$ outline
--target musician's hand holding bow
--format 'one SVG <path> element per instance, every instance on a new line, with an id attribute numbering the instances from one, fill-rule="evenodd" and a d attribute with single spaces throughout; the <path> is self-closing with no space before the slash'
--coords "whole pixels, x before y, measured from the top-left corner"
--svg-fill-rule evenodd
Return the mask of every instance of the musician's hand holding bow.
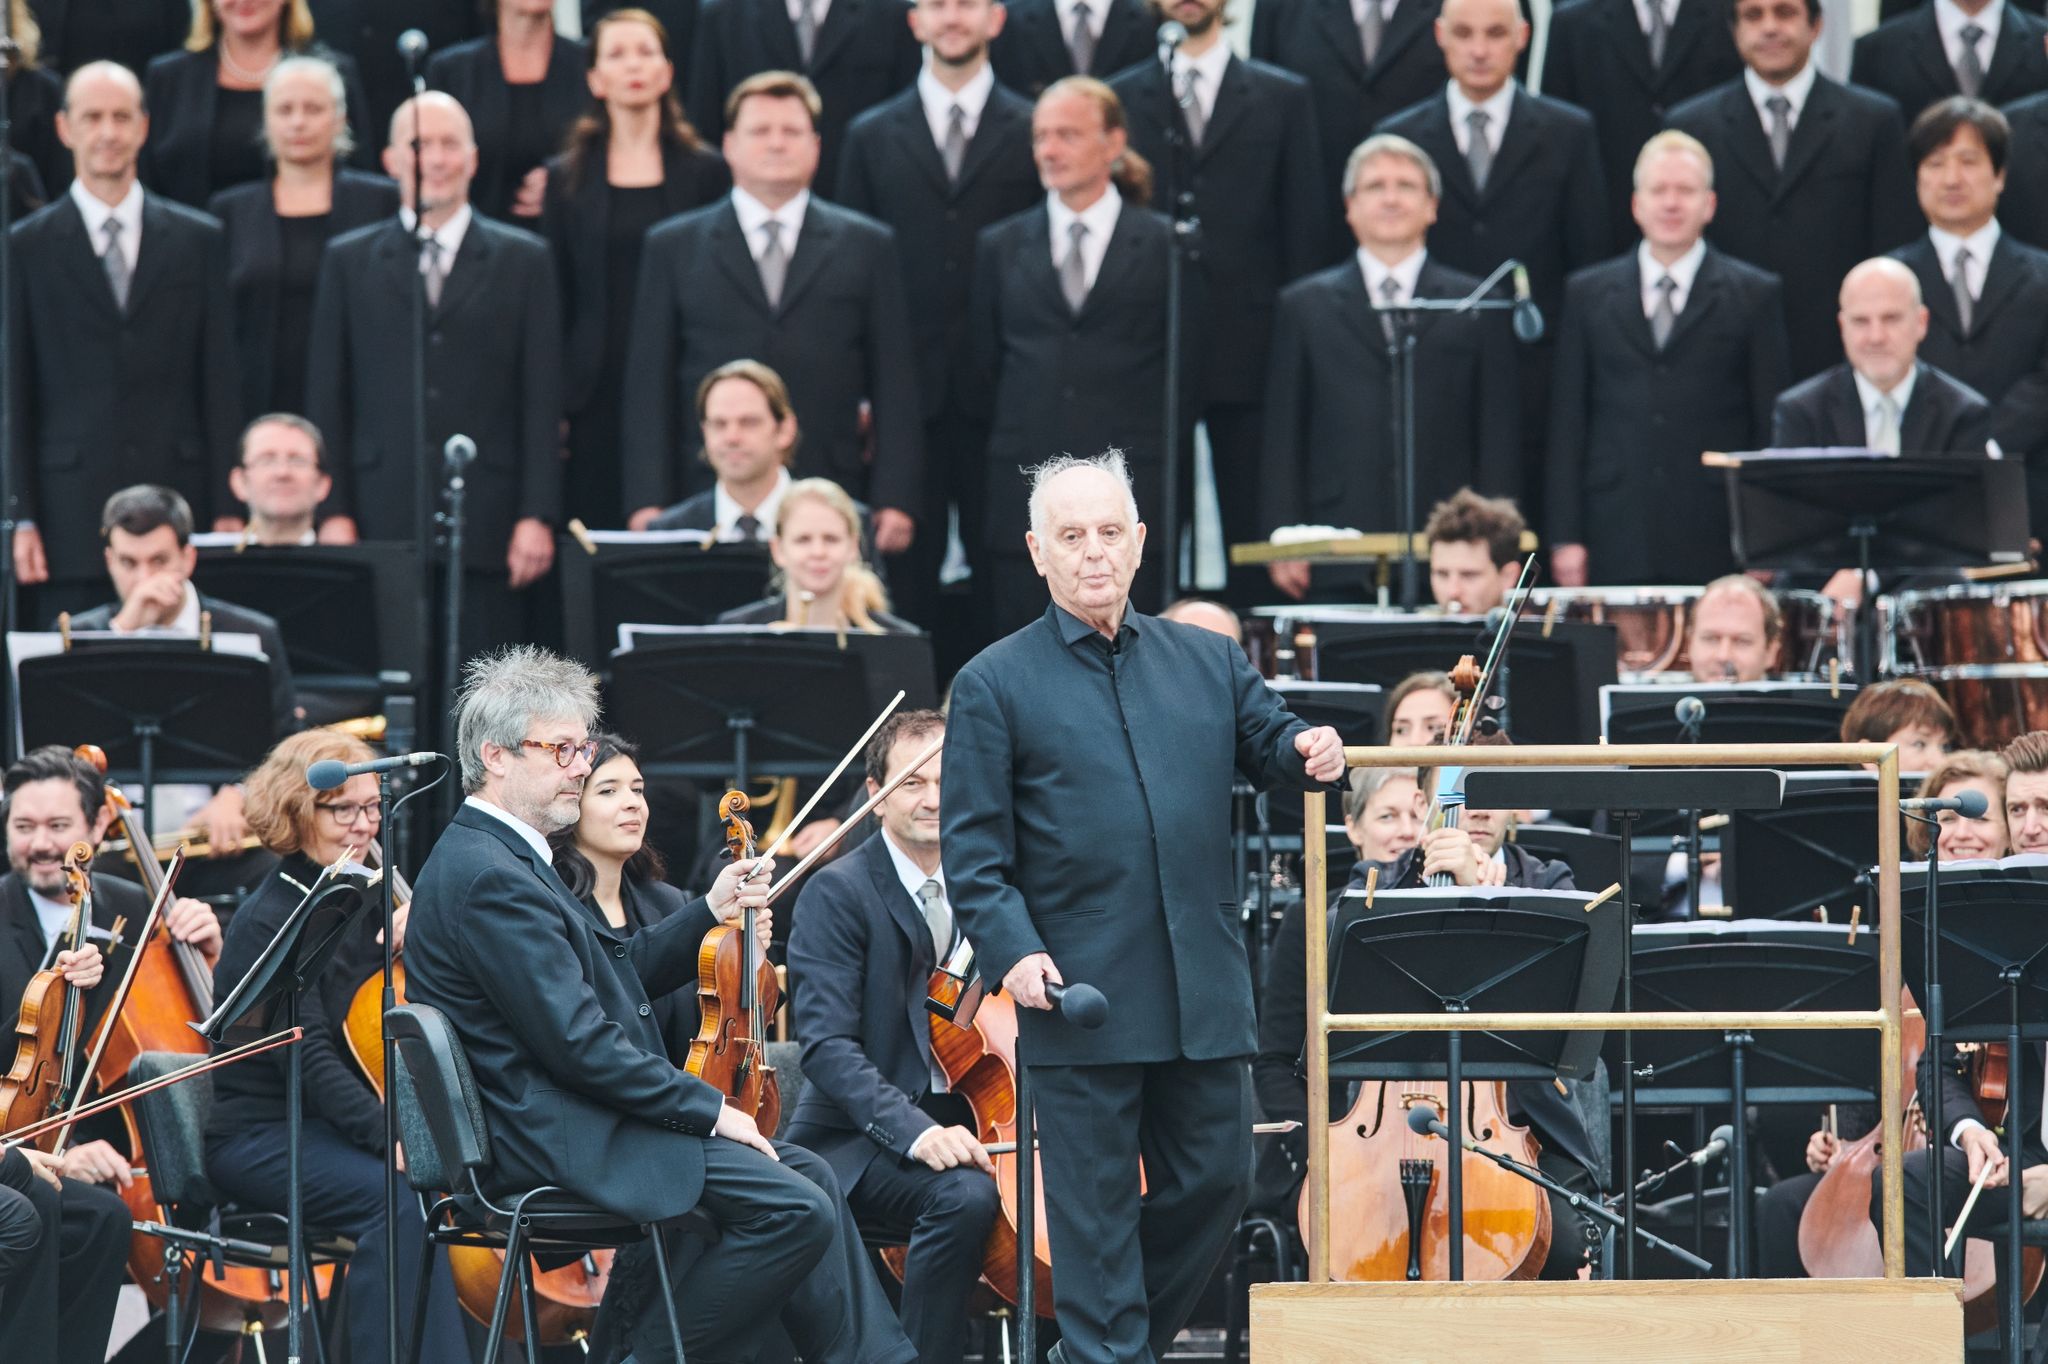
<path id="1" fill-rule="evenodd" d="M 2006 1181 L 2006 1156 L 1995 1134 L 1981 1124 L 1972 1122 L 1955 1134 L 1954 1140 L 1967 1155 L 1970 1181 L 1975 1184 L 1986 1167 L 1990 1167 L 1990 1174 L 1982 1180 L 1987 1188 L 2002 1187 Z"/>
<path id="2" fill-rule="evenodd" d="M 104 960 L 97 945 L 88 943 L 76 952 L 62 951 L 55 956 L 54 965 L 69 985 L 89 990 L 98 985 L 104 974 Z"/>
<path id="3" fill-rule="evenodd" d="M 765 952 L 772 939 L 772 912 L 766 905 L 775 866 L 773 858 L 736 859 L 723 869 L 706 897 L 709 908 L 721 923 L 732 924 L 741 923 L 745 909 L 754 909 L 758 946 Z M 757 876 L 748 876 L 757 866 L 761 869 Z"/>
<path id="4" fill-rule="evenodd" d="M 1321 726 L 1298 734 L 1295 739 L 1296 750 L 1302 756 L 1308 777 L 1318 782 L 1333 782 L 1342 779 L 1345 769 L 1342 740 L 1333 726 Z"/>
<path id="5" fill-rule="evenodd" d="M 1002 986 L 1016 1005 L 1049 1011 L 1054 1006 L 1046 991 L 1047 982 L 1064 984 L 1063 978 L 1048 953 L 1032 953 L 1019 960 L 1006 974 Z"/>

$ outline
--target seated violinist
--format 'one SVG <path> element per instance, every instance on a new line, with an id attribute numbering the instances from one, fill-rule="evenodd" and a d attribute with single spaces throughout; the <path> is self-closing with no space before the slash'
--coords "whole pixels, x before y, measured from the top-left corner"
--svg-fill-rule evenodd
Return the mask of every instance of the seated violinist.
<path id="1" fill-rule="evenodd" d="M 804 1096 L 787 1131 L 789 1140 L 815 1151 L 831 1165 L 860 1224 L 908 1240 L 900 1319 L 923 1364 L 958 1364 L 966 1343 L 968 1297 L 980 1274 L 985 1243 L 1000 1199 L 970 1106 L 954 1093 L 932 1050 L 930 1019 L 923 1007 L 932 973 L 958 940 L 940 859 L 941 758 L 936 755 L 878 806 L 881 828 L 857 848 L 813 875 L 800 894 L 788 947 L 797 1032 L 803 1042 Z M 867 789 L 872 795 L 944 732 L 944 718 L 934 710 L 912 710 L 891 715 L 865 750 Z"/>
<path id="2" fill-rule="evenodd" d="M 397 1255 L 401 1335 L 409 1326 L 423 1229 L 418 1202 L 404 1194 L 397 1203 L 401 1225 L 392 1233 L 384 1225 L 383 1175 L 385 1124 L 382 1102 L 353 1055 L 344 1029 L 354 993 L 382 969 L 382 916 L 366 914 L 334 955 L 318 985 L 301 996 L 303 1095 L 301 1160 L 304 1215 L 308 1223 L 356 1242 L 343 1303 L 353 1362 L 383 1361 L 387 1337 L 382 1286 L 386 1256 Z M 318 761 L 364 762 L 376 756 L 362 740 L 324 727 L 289 737 L 275 747 L 246 782 L 248 819 L 264 847 L 282 858 L 233 915 L 215 978 L 219 996 L 236 987 L 304 898 L 324 868 L 346 852 L 362 863 L 380 829 L 378 778 L 360 774 L 333 791 L 317 792 L 306 781 L 307 766 Z M 283 1212 L 289 1203 L 284 1054 L 271 1052 L 214 1072 L 214 1099 L 205 1136 L 206 1175 L 227 1198 L 249 1209 Z M 421 1358 L 458 1364 L 471 1357 L 443 1252 L 438 1249 Z M 403 945 L 405 907 L 396 916 L 396 943 Z"/>

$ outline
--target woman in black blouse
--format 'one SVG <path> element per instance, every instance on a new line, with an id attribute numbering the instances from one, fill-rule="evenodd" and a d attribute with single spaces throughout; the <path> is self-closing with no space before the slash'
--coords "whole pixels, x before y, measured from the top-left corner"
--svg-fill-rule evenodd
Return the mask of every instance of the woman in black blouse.
<path id="1" fill-rule="evenodd" d="M 203 0 L 194 6 L 186 50 L 162 55 L 149 63 L 144 90 L 152 126 L 142 154 L 141 178 L 148 187 L 172 199 L 198 208 L 223 189 L 268 178 L 264 141 L 263 90 L 272 72 L 285 58 L 311 49 L 315 28 L 305 0 Z M 347 110 L 365 108 L 353 61 L 342 54 L 327 54 L 342 75 Z"/>
<path id="2" fill-rule="evenodd" d="M 304 1213 L 309 1224 L 347 1236 L 357 1243 L 344 1302 L 351 1359 L 360 1364 L 385 1364 L 384 1256 L 397 1256 L 401 1337 L 409 1327 L 423 1226 L 416 1199 L 400 1197 L 398 1227 L 387 1232 L 383 1211 L 384 1117 L 381 1101 L 350 1057 L 343 1027 L 352 995 L 382 964 L 381 921 L 367 915 L 338 950 L 319 982 L 301 997 L 303 1096 L 301 1140 Z M 256 835 L 283 860 L 251 893 L 231 920 L 215 974 L 216 992 L 224 997 L 247 972 L 302 900 L 324 867 L 352 848 L 359 859 L 379 831 L 378 779 L 359 775 L 334 791 L 314 792 L 304 779 L 308 765 L 328 758 L 355 764 L 375 757 L 367 745 L 337 729 L 314 729 L 290 737 L 277 745 L 245 782 L 246 816 Z M 225 1195 L 244 1207 L 283 1212 L 288 1198 L 284 1064 L 274 1053 L 215 1072 L 215 1098 L 205 1136 L 207 1177 Z M 466 1335 L 442 1253 L 430 1290 L 422 1360 L 467 1360 Z"/>
<path id="3" fill-rule="evenodd" d="M 591 34 L 588 85 L 596 104 L 571 128 L 567 150 L 548 163 L 542 230 L 553 248 L 563 301 L 570 463 L 565 480 L 566 513 L 598 528 L 622 527 L 624 514 L 620 467 L 623 372 L 642 243 L 647 229 L 663 219 L 712 202 L 729 190 L 730 178 L 721 156 L 707 147 L 686 120 L 674 90 L 675 71 L 667 31 L 650 12 L 629 7 L 599 19 Z"/>
<path id="4" fill-rule="evenodd" d="M 17 59 L 9 65 L 6 78 L 11 147 L 31 162 L 39 183 L 38 202 L 65 191 L 73 177 L 72 154 L 56 136 L 55 117 L 63 102 L 63 81 L 44 61 L 47 44 L 26 0 L 8 0 L 10 29 L 17 45 Z M 29 197 L 17 194 L 17 208 Z"/>
<path id="5" fill-rule="evenodd" d="M 264 137 L 273 166 L 273 176 L 216 193 L 206 207 L 224 223 L 245 410 L 250 414 L 303 411 L 306 378 L 306 345 L 321 255 L 331 237 L 394 216 L 399 202 L 398 188 L 387 179 L 337 165 L 350 149 L 345 88 L 337 68 L 323 57 L 294 57 L 279 63 L 264 86 Z"/>
<path id="6" fill-rule="evenodd" d="M 41 27 L 44 60 L 58 73 L 67 74 L 90 61 L 113 60 L 139 74 L 156 55 L 175 49 L 184 38 L 190 22 L 191 0 L 30 0 L 29 5 Z M 21 31 L 18 18 L 14 32 L 18 38 Z"/>
<path id="7" fill-rule="evenodd" d="M 531 226 L 541 214 L 546 160 L 560 147 L 567 130 L 586 105 L 582 45 L 554 33 L 553 0 L 495 0 L 495 33 L 451 47 L 429 59 L 427 84 L 456 97 L 472 120 L 479 157 L 470 197 L 477 212 Z"/>

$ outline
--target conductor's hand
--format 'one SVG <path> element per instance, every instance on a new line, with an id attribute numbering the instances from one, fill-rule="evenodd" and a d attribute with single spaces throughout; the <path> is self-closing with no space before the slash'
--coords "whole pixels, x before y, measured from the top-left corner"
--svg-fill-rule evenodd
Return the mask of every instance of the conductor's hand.
<path id="1" fill-rule="evenodd" d="M 1048 954 L 1041 952 L 1031 954 L 1019 960 L 1004 977 L 1003 987 L 1016 1005 L 1049 1011 L 1053 1006 L 1045 988 L 1047 981 L 1064 984 L 1063 977 Z"/>
<path id="2" fill-rule="evenodd" d="M 1269 564 L 1269 578 L 1279 590 L 1295 600 L 1303 599 L 1308 589 L 1311 575 L 1311 565 L 1305 561 L 1277 561 Z"/>
<path id="3" fill-rule="evenodd" d="M 712 1135 L 753 1147 L 772 1160 L 779 1161 L 779 1157 L 770 1141 L 761 1134 L 754 1118 L 740 1110 L 729 1105 L 722 1105 Z"/>
<path id="4" fill-rule="evenodd" d="M 775 866 L 773 858 L 735 859 L 721 871 L 706 897 L 708 906 L 716 918 L 725 923 L 739 922 L 745 909 L 752 908 L 757 912 L 757 932 L 767 916 L 765 908 Z M 749 880 L 748 873 L 758 866 L 761 873 Z"/>
<path id="5" fill-rule="evenodd" d="M 1320 726 L 1297 735 L 1294 742 L 1297 751 L 1303 758 L 1308 777 L 1319 782 L 1333 782 L 1342 779 L 1345 769 L 1342 740 L 1335 729 L 1329 726 Z"/>
<path id="6" fill-rule="evenodd" d="M 1582 587 L 1586 585 L 1588 576 L 1588 557 L 1586 547 L 1582 544 L 1561 544 L 1553 547 L 1551 555 L 1551 574 L 1559 587 Z"/>
<path id="7" fill-rule="evenodd" d="M 1482 858 L 1468 831 L 1461 828 L 1445 827 L 1430 831 L 1422 840 L 1423 876 L 1449 873 L 1457 886 L 1483 885 Z"/>
<path id="8" fill-rule="evenodd" d="M 908 1153 L 911 1158 L 922 1162 L 936 1172 L 972 1164 L 989 1173 L 994 1174 L 994 1165 L 976 1134 L 965 1127 L 957 1126 L 936 1126 L 926 1129 L 913 1143 Z"/>
<path id="9" fill-rule="evenodd" d="M 13 552 L 18 580 L 25 585 L 37 585 L 49 580 L 49 572 L 45 552 L 38 527 L 24 525 L 17 528 L 13 544 Z"/>
<path id="10" fill-rule="evenodd" d="M 1987 1188 L 2003 1187 L 2007 1178 L 2007 1159 L 1994 1133 L 1982 1125 L 1973 1123 L 1957 1134 L 1955 1139 L 1967 1155 L 1970 1182 L 1976 1183 L 1980 1174 L 1988 1167 L 1991 1172 L 1984 1182 Z"/>
<path id="11" fill-rule="evenodd" d="M 1812 1133 L 1805 1150 L 1805 1160 L 1809 1170 L 1814 1173 L 1825 1173 L 1841 1148 L 1841 1144 L 1834 1134 L 1823 1128 Z"/>
<path id="12" fill-rule="evenodd" d="M 509 585 L 515 589 L 524 588 L 544 576 L 552 565 L 555 553 L 553 536 L 546 523 L 528 516 L 516 522 L 508 548 L 507 559 Z"/>

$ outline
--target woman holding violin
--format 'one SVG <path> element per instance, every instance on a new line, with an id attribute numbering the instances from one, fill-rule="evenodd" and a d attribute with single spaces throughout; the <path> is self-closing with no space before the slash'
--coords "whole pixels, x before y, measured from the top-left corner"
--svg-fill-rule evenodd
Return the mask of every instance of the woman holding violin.
<path id="1" fill-rule="evenodd" d="M 353 1361 L 381 1361 L 386 1335 L 382 1286 L 384 1256 L 398 1256 L 401 1324 L 409 1323 L 422 1229 L 416 1200 L 399 1199 L 400 1227 L 385 1228 L 383 1199 L 384 1117 L 380 1100 L 363 1075 L 347 1060 L 343 1025 L 355 989 L 382 966 L 381 922 L 371 915 L 338 951 L 318 985 L 301 998 L 303 1086 L 302 1167 L 305 1216 L 311 1223 L 356 1241 L 344 1306 Z M 244 784 L 249 823 L 265 847 L 283 858 L 235 913 L 216 973 L 222 995 L 241 980 L 326 867 L 346 853 L 363 862 L 379 831 L 379 790 L 375 776 L 356 776 L 335 791 L 315 792 L 305 781 L 306 768 L 317 761 L 363 762 L 375 756 L 362 740 L 324 727 L 291 736 L 277 745 Z M 207 1176 L 226 1196 L 250 1208 L 284 1211 L 288 1197 L 284 1064 L 272 1054 L 219 1072 L 206 1137 Z M 423 1359 L 461 1361 L 470 1355 L 445 1263 L 437 1266 L 429 1298 Z M 402 942 L 407 907 L 399 906 L 395 926 Z"/>

